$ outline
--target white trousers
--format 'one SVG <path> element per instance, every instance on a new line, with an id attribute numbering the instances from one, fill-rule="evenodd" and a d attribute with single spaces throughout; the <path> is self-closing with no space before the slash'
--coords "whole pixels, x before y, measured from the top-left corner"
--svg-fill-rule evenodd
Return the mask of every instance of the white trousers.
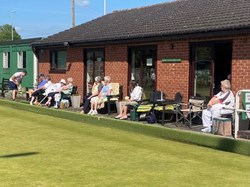
<path id="1" fill-rule="evenodd" d="M 61 94 L 59 93 L 57 94 L 55 94 L 54 99 L 56 102 L 61 100 Z"/>
<path id="2" fill-rule="evenodd" d="M 213 104 L 212 108 L 208 108 L 204 110 L 203 109 L 202 116 L 203 127 L 206 127 L 211 128 L 212 124 L 212 119 L 217 117 L 221 117 L 222 114 L 232 114 L 233 111 L 229 110 L 226 110 L 222 108 L 226 105 L 222 104 L 219 103 L 214 105 Z"/>
<path id="3" fill-rule="evenodd" d="M 211 128 L 212 124 L 212 119 L 216 117 L 220 117 L 221 113 L 220 115 L 220 110 L 222 109 L 223 105 L 219 104 L 216 104 L 214 105 L 210 108 L 208 108 L 204 110 L 203 109 L 202 115 L 202 119 L 203 125 L 204 127 L 208 127 Z"/>

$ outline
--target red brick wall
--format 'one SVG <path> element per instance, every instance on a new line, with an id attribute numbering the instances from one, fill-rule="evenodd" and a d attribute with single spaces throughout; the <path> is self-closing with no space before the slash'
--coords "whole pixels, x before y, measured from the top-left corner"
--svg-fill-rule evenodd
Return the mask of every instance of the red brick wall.
<path id="1" fill-rule="evenodd" d="M 250 89 L 250 36 L 239 36 L 234 38 L 233 43 L 232 72 L 231 79 L 232 77 L 232 88 L 234 92 L 236 92 L 241 89 Z"/>
<path id="2" fill-rule="evenodd" d="M 183 96 L 183 101 L 187 102 L 188 98 L 189 80 L 189 42 L 207 41 L 231 39 L 233 40 L 232 72 L 232 90 L 235 92 L 240 89 L 250 89 L 250 36 L 236 36 L 232 37 L 226 36 L 227 37 L 212 38 L 189 40 L 159 42 L 157 48 L 157 65 L 156 69 L 157 73 L 157 89 L 165 92 L 168 98 L 173 98 L 176 92 L 180 92 Z M 113 45 L 105 47 L 105 74 L 110 76 L 112 82 L 120 82 L 123 86 L 124 95 L 127 95 L 128 75 L 128 45 Z M 78 91 L 81 96 L 84 91 L 83 80 L 84 71 L 83 56 L 83 48 L 79 47 L 80 48 L 69 48 L 67 55 L 67 68 L 66 74 L 58 74 L 54 73 L 50 74 L 53 82 L 57 82 L 62 78 L 72 77 L 74 80 L 74 84 L 78 86 Z M 40 56 L 39 63 L 39 73 L 49 74 L 49 51 L 44 49 Z M 182 59 L 181 63 L 162 63 L 162 58 L 178 58 Z M 174 48 L 171 47 L 173 43 Z"/>
<path id="3" fill-rule="evenodd" d="M 189 46 L 188 41 L 182 40 L 184 41 L 165 42 L 161 43 L 158 45 L 157 64 L 157 89 L 163 91 L 166 95 L 167 98 L 174 98 L 176 92 L 180 92 L 183 97 L 183 101 L 187 101 L 188 97 L 189 74 Z M 178 58 L 182 59 L 181 63 L 162 63 L 162 58 Z M 173 47 L 172 49 L 172 45 L 173 43 Z"/>
<path id="4" fill-rule="evenodd" d="M 78 86 L 78 92 L 82 97 L 83 89 L 83 63 L 83 49 L 81 48 L 71 48 L 67 50 L 67 66 L 66 73 L 49 73 L 50 67 L 50 62 L 49 64 L 50 59 L 49 50 L 43 50 L 42 54 L 40 55 L 39 64 L 39 73 L 43 73 L 46 75 L 50 75 L 53 83 L 54 82 L 55 83 L 60 81 L 60 79 L 67 79 L 68 77 L 72 77 L 73 79 L 73 84 Z"/>
<path id="5" fill-rule="evenodd" d="M 120 83 L 123 87 L 124 96 L 127 95 L 128 75 L 128 62 L 127 47 L 126 45 L 120 46 L 121 45 L 117 46 L 107 46 L 105 49 L 105 75 L 107 75 L 111 77 L 111 82 L 116 82 Z"/>

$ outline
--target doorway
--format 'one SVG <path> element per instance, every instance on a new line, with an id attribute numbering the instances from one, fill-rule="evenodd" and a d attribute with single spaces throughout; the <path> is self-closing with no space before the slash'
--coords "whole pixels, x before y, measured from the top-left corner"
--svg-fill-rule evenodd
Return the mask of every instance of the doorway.
<path id="1" fill-rule="evenodd" d="M 84 50 L 84 69 L 86 70 L 85 73 L 84 77 L 85 83 L 85 91 L 84 95 L 86 95 L 90 93 L 96 76 L 100 76 L 102 79 L 104 76 L 104 49 L 86 49 L 88 50 Z"/>
<path id="2" fill-rule="evenodd" d="M 146 96 L 148 98 L 151 92 L 155 89 L 156 85 L 156 71 L 155 66 L 156 68 L 157 46 L 153 46 L 149 45 L 151 46 L 140 46 L 130 47 L 128 51 L 129 51 L 129 81 L 134 80 L 139 83 L 139 84 L 143 89 Z"/>
<path id="3" fill-rule="evenodd" d="M 229 78 L 230 79 L 228 75 L 232 74 L 231 73 L 232 49 L 232 41 L 216 41 L 218 42 L 200 43 L 191 44 L 191 57 L 190 86 L 190 95 L 199 96 L 210 98 L 216 94 L 220 91 L 220 82 L 225 79 Z"/>

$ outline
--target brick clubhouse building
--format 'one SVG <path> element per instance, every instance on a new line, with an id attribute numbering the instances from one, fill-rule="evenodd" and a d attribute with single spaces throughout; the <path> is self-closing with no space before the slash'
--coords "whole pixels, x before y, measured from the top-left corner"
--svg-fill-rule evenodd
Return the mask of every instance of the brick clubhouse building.
<path id="1" fill-rule="evenodd" d="M 86 94 L 88 82 L 93 81 L 95 76 L 110 75 L 112 82 L 118 82 L 123 86 L 124 94 L 127 94 L 128 83 L 132 79 L 136 79 L 148 94 L 153 89 L 164 91 L 168 98 L 172 98 L 179 90 L 186 102 L 191 95 L 210 97 L 220 90 L 220 81 L 229 77 L 231 80 L 234 93 L 240 89 L 250 89 L 250 0 L 178 0 L 155 5 L 127 10 L 117 11 L 35 42 L 31 45 L 39 58 L 39 73 L 49 74 L 55 83 L 61 78 L 73 77 L 81 96 Z"/>

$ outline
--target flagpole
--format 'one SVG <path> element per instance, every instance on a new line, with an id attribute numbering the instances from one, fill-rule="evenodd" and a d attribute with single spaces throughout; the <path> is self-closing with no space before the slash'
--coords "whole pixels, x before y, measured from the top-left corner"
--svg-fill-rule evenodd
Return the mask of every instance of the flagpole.
<path id="1" fill-rule="evenodd" d="M 104 0 L 104 15 L 106 15 L 106 0 Z"/>

